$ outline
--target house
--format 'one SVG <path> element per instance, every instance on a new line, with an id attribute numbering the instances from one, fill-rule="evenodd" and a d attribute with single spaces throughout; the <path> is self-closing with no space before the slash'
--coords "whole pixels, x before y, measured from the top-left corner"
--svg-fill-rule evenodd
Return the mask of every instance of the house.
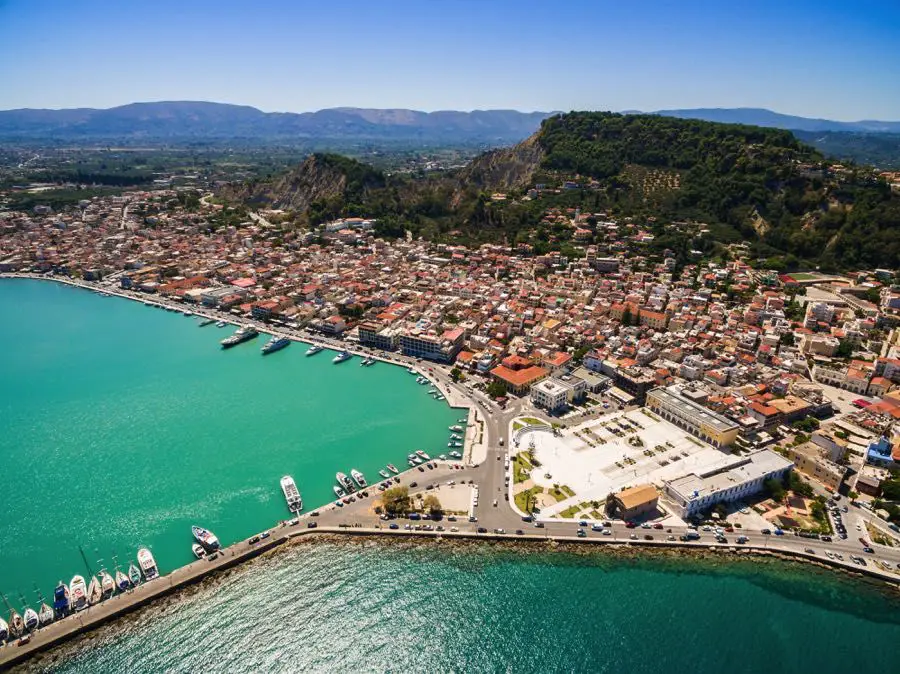
<path id="1" fill-rule="evenodd" d="M 635 520 L 645 515 L 656 513 L 659 496 L 656 487 L 651 484 L 644 484 L 624 489 L 613 495 L 610 504 L 613 515 L 627 521 Z"/>

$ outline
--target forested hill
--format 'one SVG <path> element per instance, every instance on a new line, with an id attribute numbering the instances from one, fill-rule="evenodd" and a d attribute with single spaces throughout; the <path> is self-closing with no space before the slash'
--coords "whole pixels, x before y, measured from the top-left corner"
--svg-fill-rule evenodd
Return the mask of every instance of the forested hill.
<path id="1" fill-rule="evenodd" d="M 684 256 L 700 243 L 679 236 L 671 223 L 690 221 L 708 224 L 719 243 L 748 242 L 752 258 L 766 258 L 772 266 L 787 269 L 797 265 L 821 264 L 824 268 L 896 266 L 900 257 L 900 197 L 869 169 L 832 167 L 817 152 L 784 130 L 646 115 L 626 115 L 598 112 L 576 112 L 547 118 L 534 136 L 511 148 L 486 153 L 458 172 L 421 179 L 397 176 L 368 182 L 364 191 L 354 190 L 352 196 L 340 189 L 304 198 L 304 181 L 277 180 L 255 189 L 256 201 L 297 205 L 301 219 L 312 224 L 337 215 L 364 215 L 380 217 L 382 234 L 397 235 L 407 229 L 430 238 L 467 243 L 484 241 L 529 242 L 536 251 L 555 248 L 577 253 L 570 229 L 557 226 L 549 231 L 542 219 L 549 207 L 572 206 L 617 217 L 631 217 L 657 234 L 657 241 Z M 293 185 L 294 197 L 284 198 L 285 185 Z M 714 252 L 716 243 L 704 242 L 703 251 Z"/>

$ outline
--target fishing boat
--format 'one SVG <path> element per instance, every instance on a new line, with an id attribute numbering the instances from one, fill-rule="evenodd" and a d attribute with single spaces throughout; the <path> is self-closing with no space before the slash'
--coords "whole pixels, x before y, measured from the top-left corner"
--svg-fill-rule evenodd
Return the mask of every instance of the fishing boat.
<path id="1" fill-rule="evenodd" d="M 399 471 L 394 465 L 389 463 L 387 466 L 388 470 L 395 474 L 399 474 Z"/>
<path id="2" fill-rule="evenodd" d="M 195 540 L 199 543 L 208 551 L 218 550 L 220 546 L 218 538 L 210 531 L 194 524 L 191 529 Z"/>
<path id="3" fill-rule="evenodd" d="M 101 569 L 99 576 L 102 596 L 105 599 L 112 595 L 115 589 L 115 582 L 113 578 L 105 569 Z"/>
<path id="4" fill-rule="evenodd" d="M 430 456 L 422 450 L 416 450 L 416 454 L 422 459 L 426 461 L 430 460 Z"/>
<path id="5" fill-rule="evenodd" d="M 205 558 L 207 554 L 205 549 L 198 543 L 192 543 L 192 551 L 197 559 L 201 559 Z"/>
<path id="6" fill-rule="evenodd" d="M 41 627 L 48 625 L 54 621 L 55 617 L 54 611 L 46 602 L 42 602 L 38 614 L 39 622 Z"/>
<path id="7" fill-rule="evenodd" d="M 119 569 L 117 567 L 115 575 L 115 582 L 116 586 L 120 592 L 124 592 L 128 590 L 131 586 L 131 582 L 128 576 Z"/>
<path id="8" fill-rule="evenodd" d="M 280 484 L 289 510 L 294 513 L 299 513 L 302 509 L 302 500 L 301 495 L 293 479 L 290 475 L 286 475 L 281 478 Z"/>
<path id="9" fill-rule="evenodd" d="M 67 615 L 70 609 L 70 593 L 68 587 L 61 579 L 54 591 L 54 598 L 53 607 L 56 614 L 59 617 Z"/>
<path id="10" fill-rule="evenodd" d="M 338 498 L 343 498 L 346 494 L 346 492 L 339 486 L 336 485 L 332 487 L 335 494 Z"/>
<path id="11" fill-rule="evenodd" d="M 316 354 L 324 350 L 324 347 L 316 344 L 312 344 L 308 349 L 305 354 L 307 356 L 311 356 Z"/>
<path id="12" fill-rule="evenodd" d="M 390 473 L 386 470 L 382 469 L 378 471 L 380 476 L 385 479 L 387 479 L 390 477 Z"/>
<path id="13" fill-rule="evenodd" d="M 159 576 L 159 573 L 157 565 L 153 556 L 149 549 L 145 548 L 140 548 L 137 554 L 138 563 L 145 579 L 149 581 Z"/>
<path id="14" fill-rule="evenodd" d="M 9 637 L 9 627 L 7 622 L 0 616 L 0 645 L 6 642 Z"/>
<path id="15" fill-rule="evenodd" d="M 142 582 L 143 578 L 140 569 L 132 562 L 129 567 L 128 576 L 130 581 L 133 586 L 137 586 Z"/>
<path id="16" fill-rule="evenodd" d="M 87 600 L 89 605 L 97 605 L 103 598 L 103 592 L 99 581 L 96 576 L 92 576 L 87 589 Z"/>
<path id="17" fill-rule="evenodd" d="M 26 607 L 23 616 L 23 620 L 26 630 L 30 632 L 35 630 L 39 624 L 39 617 L 37 612 L 30 607 Z"/>
<path id="18" fill-rule="evenodd" d="M 361 490 L 368 486 L 365 476 L 359 471 L 355 469 L 351 469 L 351 475 L 359 486 Z"/>
<path id="19" fill-rule="evenodd" d="M 341 472 L 336 473 L 336 478 L 338 482 L 344 489 L 348 494 L 351 494 L 357 490 L 352 480 L 345 474 Z"/>
<path id="20" fill-rule="evenodd" d="M 86 609 L 88 605 L 87 598 L 87 588 L 84 577 L 78 575 L 74 575 L 69 584 L 71 609 L 77 612 Z"/>

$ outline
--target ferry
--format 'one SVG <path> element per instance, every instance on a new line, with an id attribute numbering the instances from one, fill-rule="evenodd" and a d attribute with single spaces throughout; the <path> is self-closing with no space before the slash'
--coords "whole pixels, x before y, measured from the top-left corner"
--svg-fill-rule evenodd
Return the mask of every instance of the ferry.
<path id="1" fill-rule="evenodd" d="M 287 503 L 288 509 L 294 513 L 299 513 L 302 509 L 302 500 L 301 495 L 292 477 L 287 474 L 281 478 L 280 484 Z"/>
<path id="2" fill-rule="evenodd" d="M 55 615 L 52 608 L 44 602 L 42 602 L 38 613 L 39 622 L 41 627 L 48 625 L 54 621 Z"/>
<path id="3" fill-rule="evenodd" d="M 216 322 L 215 319 L 214 319 L 209 318 L 202 321 L 198 324 L 198 327 L 205 327 Z"/>
<path id="4" fill-rule="evenodd" d="M 207 554 L 205 549 L 201 545 L 197 543 L 192 543 L 192 551 L 194 555 L 198 560 L 205 558 Z"/>
<path id="5" fill-rule="evenodd" d="M 135 587 L 141 583 L 143 579 L 141 573 L 140 569 L 132 562 L 129 567 L 128 576 L 131 583 Z"/>
<path id="6" fill-rule="evenodd" d="M 131 583 L 127 575 L 117 568 L 115 575 L 115 582 L 116 586 L 120 592 L 124 592 L 131 587 Z"/>
<path id="7" fill-rule="evenodd" d="M 87 600 L 89 605 L 95 605 L 101 602 L 103 598 L 103 592 L 99 581 L 96 576 L 92 576 L 87 589 Z"/>
<path id="8" fill-rule="evenodd" d="M 196 525 L 191 528 L 195 540 L 203 546 L 206 550 L 213 551 L 219 549 L 220 545 L 218 538 L 210 531 Z"/>
<path id="9" fill-rule="evenodd" d="M 453 432 L 461 432 L 464 430 L 462 426 L 458 425 L 454 425 L 449 427 L 449 430 Z"/>
<path id="10" fill-rule="evenodd" d="M 54 592 L 54 598 L 53 607 L 56 614 L 59 617 L 67 615 L 69 611 L 70 601 L 70 594 L 68 586 L 61 580 L 60 580 Z"/>
<path id="11" fill-rule="evenodd" d="M 368 487 L 367 482 L 363 474 L 359 471 L 355 469 L 351 469 L 351 475 L 361 489 Z"/>
<path id="12" fill-rule="evenodd" d="M 334 357 L 332 362 L 336 365 L 352 358 L 352 354 L 346 351 L 342 351 Z"/>
<path id="13" fill-rule="evenodd" d="M 235 346 L 258 336 L 259 332 L 252 326 L 247 325 L 240 328 L 233 334 L 220 342 L 222 347 L 226 349 Z"/>
<path id="14" fill-rule="evenodd" d="M 422 450 L 416 450 L 416 454 L 421 458 L 426 461 L 430 460 L 430 456 Z"/>
<path id="15" fill-rule="evenodd" d="M 339 486 L 336 485 L 332 487 L 335 494 L 339 499 L 345 496 L 346 492 Z"/>
<path id="16" fill-rule="evenodd" d="M 69 585 L 71 596 L 71 606 L 72 610 L 78 612 L 87 608 L 87 588 L 84 577 L 75 574 L 71 580 Z"/>
<path id="17" fill-rule="evenodd" d="M 386 479 L 390 478 L 390 474 L 387 470 L 383 469 L 382 469 L 378 471 L 379 475 L 383 478 Z"/>
<path id="18" fill-rule="evenodd" d="M 336 478 L 339 484 L 345 489 L 347 493 L 352 493 L 356 491 L 356 488 L 353 483 L 347 475 L 341 472 L 336 473 Z"/>
<path id="19" fill-rule="evenodd" d="M 388 470 L 395 474 L 399 474 L 399 471 L 394 465 L 389 463 L 387 466 Z"/>
<path id="20" fill-rule="evenodd" d="M 9 636 L 9 627 L 6 621 L 0 616 L 0 645 L 4 644 L 7 640 Z"/>
<path id="21" fill-rule="evenodd" d="M 290 345 L 291 340 L 284 338 L 277 338 L 273 336 L 261 349 L 262 356 L 273 353 Z"/>
<path id="22" fill-rule="evenodd" d="M 306 356 L 311 356 L 316 354 L 324 350 L 324 347 L 313 343 L 305 353 Z"/>
<path id="23" fill-rule="evenodd" d="M 153 556 L 150 550 L 146 548 L 141 548 L 137 554 L 137 560 L 144 577 L 148 581 L 158 577 L 159 573 L 157 565 Z"/>
<path id="24" fill-rule="evenodd" d="M 36 629 L 39 623 L 39 618 L 37 612 L 30 607 L 26 607 L 23 616 L 24 625 L 26 630 L 30 632 Z"/>
<path id="25" fill-rule="evenodd" d="M 105 599 L 112 595 L 115 589 L 115 583 L 113 577 L 104 569 L 102 569 L 99 576 L 101 589 L 102 598 Z"/>

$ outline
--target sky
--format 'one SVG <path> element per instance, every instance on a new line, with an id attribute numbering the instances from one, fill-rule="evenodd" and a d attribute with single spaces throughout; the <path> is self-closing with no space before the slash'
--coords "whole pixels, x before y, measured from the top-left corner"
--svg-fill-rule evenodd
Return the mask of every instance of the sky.
<path id="1" fill-rule="evenodd" d="M 215 0 L 0 0 L 0 109 L 110 107 L 136 101 L 203 100 L 250 105 L 265 111 L 299 112 L 339 106 L 420 109 L 615 110 L 644 110 L 707 107 L 762 107 L 789 114 L 849 121 L 861 119 L 900 120 L 900 0 L 645 0 L 639 3 L 620 0 L 419 0 Z"/>

